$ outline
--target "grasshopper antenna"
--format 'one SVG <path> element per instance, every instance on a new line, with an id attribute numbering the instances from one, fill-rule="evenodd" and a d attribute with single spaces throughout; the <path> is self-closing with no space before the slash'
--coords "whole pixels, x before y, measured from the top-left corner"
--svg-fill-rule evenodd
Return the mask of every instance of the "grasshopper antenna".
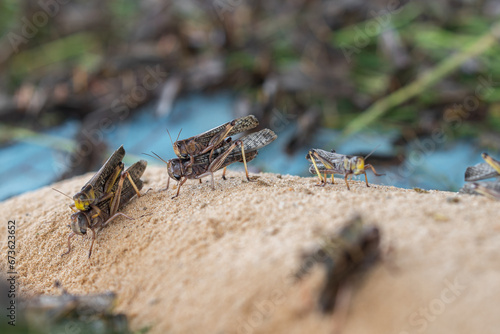
<path id="1" fill-rule="evenodd" d="M 172 138 L 170 134 L 168 129 L 166 129 L 167 132 L 169 136 L 172 146 L 174 146 L 174 144 L 172 140 Z"/>
<path id="2" fill-rule="evenodd" d="M 71 199 L 72 201 L 73 199 L 73 198 L 66 194 L 54 188 L 50 188 L 53 190 Z"/>
<path id="3" fill-rule="evenodd" d="M 178 135 L 176 139 L 177 142 L 179 138 L 182 131 L 182 128 L 181 128 Z"/>
<path id="4" fill-rule="evenodd" d="M 157 154 L 153 152 L 150 153 L 154 154 L 154 156 L 150 154 L 146 153 L 141 153 L 143 154 L 151 157 L 158 160 L 163 162 L 167 164 L 168 164 L 167 161 L 166 161 L 163 159 Z"/>
<path id="5" fill-rule="evenodd" d="M 364 161 L 365 160 L 369 157 L 379 148 L 381 144 L 380 144 L 376 146 L 368 155 L 364 157 Z"/>

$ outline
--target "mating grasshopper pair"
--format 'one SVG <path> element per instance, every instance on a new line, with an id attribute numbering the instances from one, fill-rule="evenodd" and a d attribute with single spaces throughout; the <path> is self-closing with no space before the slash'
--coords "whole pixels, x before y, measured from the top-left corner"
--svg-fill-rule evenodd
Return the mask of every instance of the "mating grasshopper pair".
<path id="1" fill-rule="evenodd" d="M 71 249 L 71 238 L 77 235 L 86 235 L 89 229 L 92 233 L 92 240 L 88 256 L 91 257 L 93 245 L 96 237 L 96 229 L 101 229 L 117 217 L 121 216 L 130 219 L 134 219 L 120 212 L 119 212 L 130 200 L 136 193 L 140 198 L 140 191 L 143 187 L 143 183 L 140 179 L 146 168 L 147 162 L 143 160 L 137 162 L 125 170 L 122 160 L 125 155 L 125 151 L 122 145 L 119 149 L 114 152 L 101 168 L 82 188 L 80 192 L 73 196 L 74 204 L 69 207 L 76 212 L 71 215 L 71 223 L 69 226 L 72 231 L 68 237 L 68 251 L 61 255 L 67 255 Z"/>
<path id="2" fill-rule="evenodd" d="M 222 168 L 224 169 L 222 177 L 225 179 L 226 167 L 235 162 L 243 162 L 245 167 L 246 177 L 248 181 L 252 181 L 249 176 L 248 172 L 247 163 L 255 158 L 259 149 L 269 144 L 277 138 L 276 134 L 272 130 L 266 129 L 244 136 L 234 142 L 230 136 L 255 128 L 259 123 L 255 116 L 251 115 L 230 121 L 229 122 L 207 131 L 199 135 L 172 143 L 177 158 L 166 161 L 153 152 L 156 157 L 167 164 L 167 170 L 170 178 L 167 181 L 167 190 L 171 178 L 178 181 L 178 187 L 176 195 L 172 199 L 178 196 L 182 185 L 189 179 L 200 179 L 207 176 L 211 176 L 211 180 L 212 188 L 215 189 L 214 177 L 214 173 Z"/>
<path id="3" fill-rule="evenodd" d="M 470 183 L 465 184 L 460 191 L 461 193 L 480 194 L 493 199 L 500 200 L 500 161 L 494 159 L 486 153 L 482 153 L 482 157 L 485 161 L 485 163 L 480 163 L 474 166 L 467 168 L 465 174 L 465 181 Z M 494 177 L 497 179 L 493 181 L 488 181 L 476 182 L 482 180 Z"/>
<path id="4" fill-rule="evenodd" d="M 386 174 L 378 174 L 374 168 L 374 167 L 369 164 L 365 164 L 365 160 L 369 157 L 371 153 L 364 158 L 357 156 L 349 156 L 337 153 L 333 150 L 330 152 L 319 149 L 311 149 L 305 158 L 312 163 L 308 171 L 313 174 L 317 173 L 319 180 L 318 186 L 324 186 L 327 182 L 327 174 L 331 174 L 332 184 L 334 184 L 334 174 L 344 175 L 344 179 L 348 190 L 350 190 L 348 180 L 348 176 L 364 174 L 367 187 L 369 187 L 367 179 L 366 171 L 369 167 L 376 176 L 381 176 Z M 325 175 L 322 177 L 321 172 Z"/>

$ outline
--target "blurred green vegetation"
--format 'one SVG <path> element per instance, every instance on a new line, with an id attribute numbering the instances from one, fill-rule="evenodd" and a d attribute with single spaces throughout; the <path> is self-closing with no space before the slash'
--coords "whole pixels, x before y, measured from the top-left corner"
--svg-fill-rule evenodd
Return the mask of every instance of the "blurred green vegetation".
<path id="1" fill-rule="evenodd" d="M 416 136 L 430 134 L 435 128 L 444 128 L 452 138 L 475 136 L 500 132 L 498 111 L 500 99 L 500 62 L 496 61 L 500 50 L 499 43 L 476 44 L 486 36 L 492 37 L 492 27 L 497 21 L 495 14 L 487 15 L 487 3 L 452 2 L 413 1 L 392 12 L 387 11 L 387 4 L 379 1 L 362 6 L 339 4 L 333 1 L 294 2 L 290 1 L 257 1 L 217 11 L 211 2 L 191 1 L 140 2 L 129 0 L 75 1 L 67 4 L 63 14 L 69 17 L 70 7 L 80 6 L 94 11 L 81 16 L 91 23 L 75 27 L 57 15 L 17 52 L 0 64 L 3 80 L 0 85 L 5 94 L 17 95 L 27 83 L 37 86 L 48 76 L 66 71 L 61 80 L 66 81 L 70 96 L 82 93 L 75 86 L 76 71 L 85 72 L 88 83 L 99 81 L 104 85 L 115 85 L 108 80 L 113 74 L 122 87 L 126 73 L 134 68 L 113 67 L 109 60 L 123 57 L 152 58 L 164 65 L 168 73 L 180 73 L 186 77 L 195 64 L 207 59 L 221 60 L 224 67 L 220 79 L 202 84 L 201 89 L 231 88 L 247 96 L 261 108 L 270 104 L 280 111 L 299 115 L 312 106 L 320 106 L 322 114 L 322 125 L 341 130 L 346 134 L 391 126 Z M 3 0 L 0 12 L 0 28 L 5 40 L 8 33 L 19 31 L 20 19 L 39 9 L 35 3 L 27 1 Z M 487 94 L 478 98 L 478 107 L 464 115 L 467 126 L 449 127 L 443 116 L 450 109 L 472 97 L 481 83 L 480 77 L 493 82 Z M 40 107 L 37 117 L 46 117 L 52 121 L 36 121 L 40 124 L 54 124 L 71 114 L 66 111 L 59 117 L 46 116 L 54 106 L 47 104 Z M 265 91 L 264 83 L 271 77 L 278 77 L 281 85 L 273 95 Z M 183 85 L 182 92 L 200 89 L 200 85 Z M 299 71 L 310 81 L 308 86 L 302 78 L 290 75 Z M 79 111 L 76 116 L 83 117 L 96 108 L 91 105 L 90 110 Z M 88 94 L 84 99 L 95 98 L 95 94 Z M 113 92 L 119 95 L 123 87 Z"/>

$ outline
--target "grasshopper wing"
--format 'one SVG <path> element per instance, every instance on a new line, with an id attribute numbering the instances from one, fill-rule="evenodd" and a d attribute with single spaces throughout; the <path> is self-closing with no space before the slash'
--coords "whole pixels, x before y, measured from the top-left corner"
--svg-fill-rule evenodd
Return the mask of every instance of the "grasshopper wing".
<path id="1" fill-rule="evenodd" d="M 88 185 L 91 185 L 95 191 L 102 192 L 106 183 L 109 178 L 114 172 L 117 165 L 121 163 L 125 155 L 125 151 L 122 145 L 112 154 L 99 170 L 82 188 L 83 191 Z"/>
<path id="2" fill-rule="evenodd" d="M 499 176 L 498 172 L 492 167 L 489 164 L 485 163 L 480 163 L 476 165 L 471 167 L 467 167 L 465 174 L 465 181 L 476 181 L 490 178 Z"/>
<path id="3" fill-rule="evenodd" d="M 221 141 L 225 138 L 250 129 L 256 127 L 259 123 L 256 117 L 251 115 L 245 117 L 239 118 L 216 127 L 193 137 L 179 141 L 180 142 L 187 142 L 194 139 L 196 140 L 196 143 L 202 147 L 208 147 L 216 136 Z M 223 132 L 227 131 L 227 133 Z"/>

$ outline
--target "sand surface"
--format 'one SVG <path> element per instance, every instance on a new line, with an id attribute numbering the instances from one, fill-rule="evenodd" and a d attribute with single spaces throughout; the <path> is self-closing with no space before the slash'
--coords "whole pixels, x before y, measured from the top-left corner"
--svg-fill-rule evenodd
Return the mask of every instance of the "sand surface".
<path id="1" fill-rule="evenodd" d="M 500 327 L 499 307 L 500 303 L 500 203 L 482 197 L 435 191 L 428 193 L 374 185 L 368 189 L 363 182 L 354 182 L 349 192 L 340 178 L 335 186 L 315 187 L 317 179 L 273 174 L 260 174 L 257 182 L 248 183 L 239 172 L 229 172 L 228 181 L 222 181 L 218 172 L 215 192 L 207 182 L 188 181 L 177 199 L 170 199 L 175 190 L 159 191 L 166 186 L 166 169 L 152 167 L 145 172 L 145 189 L 152 188 L 145 196 L 133 199 L 123 213 L 136 218 L 147 213 L 152 214 L 133 221 L 120 218 L 99 232 L 91 259 L 86 258 L 91 240 L 74 237 L 72 252 L 64 257 L 59 256 L 66 250 L 71 201 L 47 187 L 0 203 L 3 224 L 0 229 L 1 252 L 6 255 L 7 221 L 16 219 L 17 272 L 20 291 L 26 295 L 59 294 L 53 283 L 58 279 L 69 292 L 79 294 L 111 290 L 118 294 L 117 311 L 127 313 L 134 331 L 152 325 L 150 333 L 331 333 L 337 322 L 330 316 L 324 316 L 316 310 L 315 301 L 323 279 L 323 272 L 319 266 L 301 282 L 293 284 L 289 278 L 299 267 L 301 251 L 315 245 L 323 233 L 334 232 L 355 213 L 360 213 L 367 223 L 377 224 L 381 231 L 385 260 L 371 271 L 353 291 L 342 333 L 496 333 Z M 89 174 L 50 186 L 73 196 L 89 178 Z M 5 272 L 7 262 L 3 259 L 0 266 Z"/>

